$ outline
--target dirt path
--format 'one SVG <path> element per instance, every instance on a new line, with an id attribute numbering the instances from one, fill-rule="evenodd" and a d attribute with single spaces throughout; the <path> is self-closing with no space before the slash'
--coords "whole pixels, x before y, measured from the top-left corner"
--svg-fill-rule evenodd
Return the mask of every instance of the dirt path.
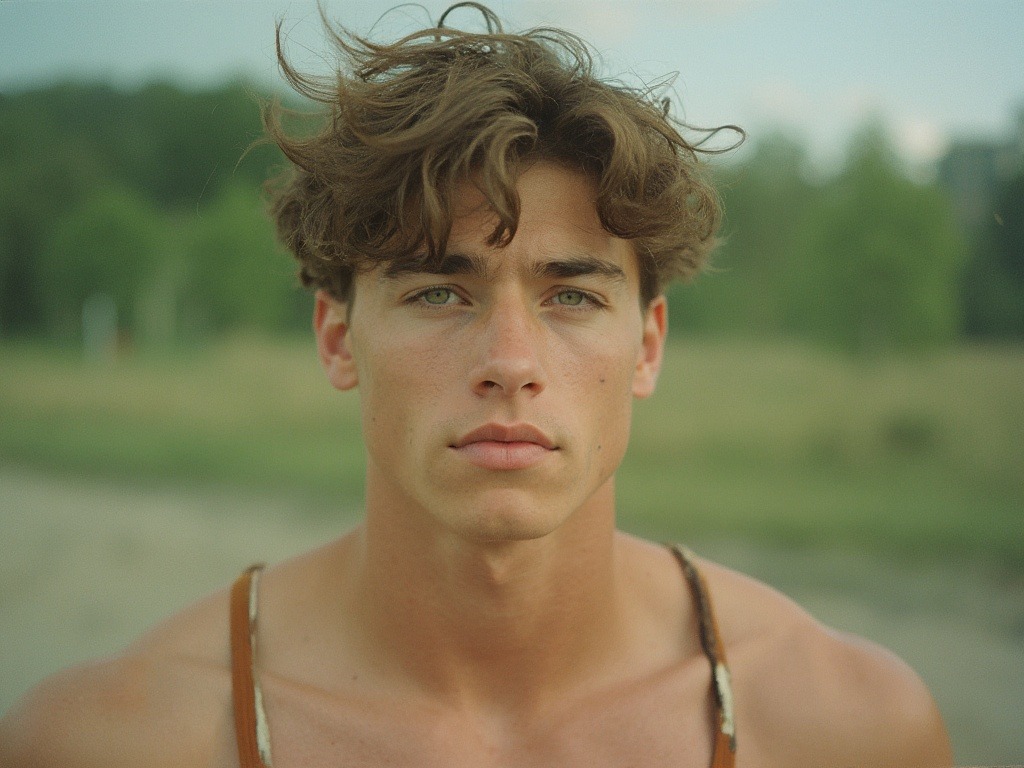
<path id="1" fill-rule="evenodd" d="M 236 490 L 146 490 L 97 481 L 73 480 L 0 466 L 0 523 L 4 544 L 0 572 L 0 709 L 5 710 L 28 686 L 56 669 L 91 657 L 113 653 L 151 623 L 232 579 L 244 565 L 256 560 L 276 561 L 330 538 L 353 523 L 353 518 L 329 520 L 310 517 L 295 499 L 241 494 Z M 1024 594 L 1024 583 L 1001 581 L 991 574 L 959 570 L 939 565 L 913 567 L 864 555 L 763 549 L 746 542 L 707 541 L 695 543 L 701 553 L 775 584 L 831 625 L 860 634 L 886 645 L 908 660 L 931 686 L 951 728 L 959 764 L 1024 763 Z"/>

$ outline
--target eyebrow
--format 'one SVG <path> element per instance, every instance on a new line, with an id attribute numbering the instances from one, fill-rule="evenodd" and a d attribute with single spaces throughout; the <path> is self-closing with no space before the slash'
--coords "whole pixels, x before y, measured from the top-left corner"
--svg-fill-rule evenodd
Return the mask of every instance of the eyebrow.
<path id="1" fill-rule="evenodd" d="M 489 271 L 485 262 L 481 257 L 456 253 L 446 253 L 440 260 L 431 262 L 421 255 L 392 261 L 386 266 L 383 277 L 391 279 L 410 274 L 447 275 L 469 275 L 483 279 L 487 277 Z"/>
<path id="2" fill-rule="evenodd" d="M 494 271 L 482 257 L 454 252 L 445 254 L 436 264 L 427 264 L 421 259 L 398 260 L 389 264 L 383 273 L 386 278 L 393 279 L 407 274 L 454 275 L 465 275 L 486 281 Z M 614 281 L 626 281 L 626 275 L 623 269 L 615 263 L 589 255 L 573 255 L 568 257 L 548 259 L 534 263 L 530 270 L 533 276 L 539 278 L 570 278 L 584 276 L 598 276 Z"/>
<path id="3" fill-rule="evenodd" d="M 623 269 L 613 262 L 587 255 L 577 255 L 564 258 L 542 261 L 533 265 L 532 272 L 538 277 L 569 278 L 583 276 L 597 276 L 607 278 L 614 281 L 626 281 L 626 275 Z"/>

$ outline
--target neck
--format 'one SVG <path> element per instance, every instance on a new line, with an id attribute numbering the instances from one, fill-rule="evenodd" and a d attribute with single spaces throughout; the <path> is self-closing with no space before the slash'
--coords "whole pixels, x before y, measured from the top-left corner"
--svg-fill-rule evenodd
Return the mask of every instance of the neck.
<path id="1" fill-rule="evenodd" d="M 435 696 L 467 704 L 511 708 L 538 707 L 545 699 L 584 681 L 595 682 L 608 667 L 611 648 L 621 640 L 626 624 L 616 568 L 612 481 L 608 482 L 557 530 L 539 538 L 517 541 L 468 541 L 431 523 L 424 515 L 390 514 L 386 508 L 374 507 L 368 494 L 368 514 L 352 564 L 352 582 L 361 625 L 367 629 L 368 646 L 383 656 L 386 668 L 399 669 L 418 687 Z"/>

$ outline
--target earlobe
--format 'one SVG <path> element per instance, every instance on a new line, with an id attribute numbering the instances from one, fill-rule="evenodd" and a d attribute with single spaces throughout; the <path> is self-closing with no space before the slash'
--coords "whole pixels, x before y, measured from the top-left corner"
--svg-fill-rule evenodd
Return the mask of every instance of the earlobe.
<path id="1" fill-rule="evenodd" d="M 633 395 L 638 398 L 645 398 L 653 394 L 662 362 L 664 346 L 667 330 L 667 302 L 664 296 L 660 296 L 651 301 L 644 316 L 643 336 L 633 380 Z"/>
<path id="2" fill-rule="evenodd" d="M 314 331 L 316 336 L 318 353 L 325 372 L 332 386 L 341 391 L 347 391 L 357 386 L 358 378 L 354 359 L 349 346 L 349 329 L 347 305 L 337 300 L 322 289 L 316 292 L 313 320 Z"/>

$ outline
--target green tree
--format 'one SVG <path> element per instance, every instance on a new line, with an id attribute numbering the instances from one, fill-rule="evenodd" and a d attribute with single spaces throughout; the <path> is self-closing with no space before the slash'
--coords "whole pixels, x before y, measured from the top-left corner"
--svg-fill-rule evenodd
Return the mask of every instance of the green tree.
<path id="1" fill-rule="evenodd" d="M 716 180 L 722 196 L 724 216 L 719 245 L 712 257 L 711 268 L 692 285 L 674 287 L 671 293 L 675 329 L 765 335 L 776 334 L 785 329 L 788 318 L 787 300 L 789 275 L 797 268 L 796 239 L 814 193 L 807 174 L 808 162 L 805 146 L 787 133 L 773 132 L 754 142 L 747 159 L 741 164 L 724 165 L 716 169 Z"/>
<path id="2" fill-rule="evenodd" d="M 104 168 L 87 146 L 75 136 L 66 134 L 45 112 L 37 112 L 29 99 L 0 95 L 0 200 L 4 201 L 0 209 L 0 335 L 25 334 L 41 331 L 44 287 L 39 270 L 39 253 L 53 226 L 106 178 Z"/>
<path id="3" fill-rule="evenodd" d="M 264 212 L 259 195 L 246 185 L 230 186 L 194 218 L 188 252 L 186 305 L 191 327 L 205 333 L 242 328 L 250 328 L 268 331 L 308 324 L 308 303 L 296 288 L 295 270 L 292 262 L 276 244 L 272 224 Z"/>
<path id="4" fill-rule="evenodd" d="M 853 141 L 845 169 L 815 195 L 812 215 L 807 216 L 797 249 L 804 254 L 799 271 L 791 274 L 790 324 L 826 342 L 855 353 L 866 354 L 945 343 L 957 337 L 961 324 L 957 284 L 965 252 L 946 197 L 933 185 L 913 183 L 901 171 L 881 125 L 871 123 Z"/>
<path id="5" fill-rule="evenodd" d="M 60 238 L 54 228 L 72 226 L 65 219 L 100 192 L 118 189 L 131 201 L 128 207 L 154 206 L 177 223 L 150 276 L 152 283 L 137 286 L 145 322 L 128 319 L 121 299 L 121 318 L 148 339 L 168 339 L 182 323 L 184 282 L 187 276 L 180 247 L 173 246 L 175 236 L 186 242 L 193 229 L 188 219 L 216 204 L 224 191 L 237 186 L 255 190 L 282 159 L 275 147 L 263 145 L 246 151 L 261 134 L 258 97 L 239 81 L 193 94 L 168 84 L 155 83 L 133 92 L 123 92 L 103 84 L 64 83 L 16 94 L 0 94 L 0 218 L 0 334 L 54 333 L 58 326 L 71 334 L 73 309 L 54 307 L 53 298 L 70 290 L 51 281 L 62 271 L 54 262 Z M 79 268 L 69 262 L 66 272 Z M 101 264 L 95 276 L 105 275 Z"/>
<path id="6" fill-rule="evenodd" d="M 65 342 L 80 338 L 83 305 L 92 295 L 108 296 L 117 308 L 118 324 L 123 331 L 132 332 L 138 328 L 137 299 L 145 292 L 158 264 L 166 258 L 167 238 L 166 222 L 158 211 L 146 201 L 122 186 L 108 182 L 95 189 L 76 207 L 56 222 L 40 250 L 38 262 L 42 302 L 49 332 L 56 338 Z"/>

